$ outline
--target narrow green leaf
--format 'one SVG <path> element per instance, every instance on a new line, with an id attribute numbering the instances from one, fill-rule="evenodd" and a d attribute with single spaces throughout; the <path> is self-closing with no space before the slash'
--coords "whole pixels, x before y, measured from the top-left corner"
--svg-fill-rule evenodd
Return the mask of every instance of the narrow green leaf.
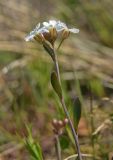
<path id="1" fill-rule="evenodd" d="M 81 117 L 81 103 L 78 97 L 77 97 L 74 102 L 73 105 L 73 115 L 74 125 L 77 132 L 79 122 Z"/>
<path id="2" fill-rule="evenodd" d="M 47 43 L 45 43 L 47 42 L 43 43 L 43 46 L 44 48 L 47 52 L 52 58 L 54 61 L 54 51 L 52 47 Z"/>
<path id="3" fill-rule="evenodd" d="M 38 152 L 40 159 L 43 160 L 42 154 L 42 150 L 39 144 L 37 142 L 35 145 L 36 149 Z"/>
<path id="4" fill-rule="evenodd" d="M 51 74 L 51 83 L 53 88 L 59 97 L 60 98 L 62 98 L 62 92 L 61 87 L 58 80 L 57 75 L 55 71 L 54 70 Z"/>
<path id="5" fill-rule="evenodd" d="M 32 145 L 26 140 L 25 144 L 27 149 L 32 157 L 36 160 L 40 160 L 40 159 L 39 155 L 37 158 L 36 152 L 35 154 L 34 149 L 33 145 Z"/>
<path id="6" fill-rule="evenodd" d="M 35 142 L 35 141 L 32 136 L 31 130 L 27 125 L 26 127 L 28 132 L 28 136 L 24 141 L 24 143 L 31 156 L 34 160 L 43 160 L 42 151 L 40 146 L 38 142 Z"/>

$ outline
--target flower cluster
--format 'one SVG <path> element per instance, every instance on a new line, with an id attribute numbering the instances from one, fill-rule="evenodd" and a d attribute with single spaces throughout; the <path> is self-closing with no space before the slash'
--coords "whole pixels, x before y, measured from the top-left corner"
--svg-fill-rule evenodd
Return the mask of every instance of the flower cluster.
<path id="1" fill-rule="evenodd" d="M 66 118 L 63 120 L 61 120 L 53 119 L 52 124 L 53 128 L 53 132 L 56 134 L 61 135 L 62 133 L 62 129 L 65 128 L 65 127 L 68 123 L 68 119 Z"/>
<path id="2" fill-rule="evenodd" d="M 78 33 L 79 31 L 79 29 L 73 28 L 69 29 L 66 24 L 60 21 L 51 20 L 48 22 L 44 22 L 41 24 L 39 23 L 34 30 L 29 33 L 25 38 L 26 41 L 30 41 L 34 39 L 42 44 L 43 44 L 43 42 L 47 41 L 51 43 L 53 45 L 59 34 L 60 34 L 62 39 L 66 39 L 72 31 L 72 33 Z"/>

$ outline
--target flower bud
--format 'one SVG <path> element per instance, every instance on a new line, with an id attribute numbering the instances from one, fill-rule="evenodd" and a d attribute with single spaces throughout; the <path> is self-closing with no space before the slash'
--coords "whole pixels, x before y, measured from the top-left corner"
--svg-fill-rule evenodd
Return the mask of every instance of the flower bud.
<path id="1" fill-rule="evenodd" d="M 55 119 L 53 119 L 52 124 L 55 129 L 58 125 L 58 121 Z"/>
<path id="2" fill-rule="evenodd" d="M 58 122 L 59 128 L 62 128 L 64 126 L 63 121 L 59 120 Z"/>
<path id="3" fill-rule="evenodd" d="M 62 32 L 62 39 L 65 39 L 69 37 L 70 31 L 68 29 L 64 29 Z"/>
<path id="4" fill-rule="evenodd" d="M 63 122 L 65 126 L 67 123 L 68 125 L 68 121 L 69 122 L 67 118 L 65 118 Z"/>
<path id="5" fill-rule="evenodd" d="M 44 36 L 42 36 L 44 35 L 40 33 L 38 34 L 34 37 L 35 40 L 42 44 L 45 40 Z"/>
<path id="6" fill-rule="evenodd" d="M 51 29 L 50 27 L 49 34 L 50 32 L 51 41 L 54 42 L 57 38 L 57 32 L 56 28 L 52 27 Z"/>

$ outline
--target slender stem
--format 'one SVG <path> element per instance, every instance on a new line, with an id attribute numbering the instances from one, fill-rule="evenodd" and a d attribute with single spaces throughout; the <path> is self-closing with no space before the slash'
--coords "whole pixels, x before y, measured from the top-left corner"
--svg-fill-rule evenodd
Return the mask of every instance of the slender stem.
<path id="1" fill-rule="evenodd" d="M 55 67 L 57 75 L 60 85 L 61 85 L 61 81 L 59 69 L 58 60 L 57 56 L 54 50 L 54 55 L 55 55 L 54 59 Z"/>
<path id="2" fill-rule="evenodd" d="M 55 145 L 57 157 L 57 160 L 61 160 L 61 151 L 59 139 L 59 135 L 55 135 Z"/>
<path id="3" fill-rule="evenodd" d="M 64 40 L 65 39 L 62 39 L 57 49 L 58 51 L 59 49 L 62 44 Z"/>
<path id="4" fill-rule="evenodd" d="M 93 159 L 95 159 L 95 150 L 94 137 L 92 136 L 92 132 L 93 133 L 95 129 L 94 128 L 94 124 L 93 111 L 93 97 L 90 85 L 89 87 L 90 93 L 90 113 L 91 119 L 90 117 L 91 129 L 91 142 L 93 150 Z"/>
<path id="5" fill-rule="evenodd" d="M 64 96 L 62 94 L 62 99 L 60 99 L 61 101 L 62 106 L 67 118 L 68 118 L 69 124 L 74 138 L 75 144 L 76 145 L 75 150 L 77 149 L 78 156 L 79 160 L 82 160 L 82 155 L 80 151 L 79 140 L 78 142 L 78 137 L 77 133 L 76 133 L 72 122 L 69 114 L 64 100 Z M 58 62 L 56 53 L 54 53 L 55 55 L 54 59 L 55 67 L 57 74 L 60 85 L 61 85 L 61 80 L 60 75 Z"/>
<path id="6" fill-rule="evenodd" d="M 75 141 L 76 146 L 75 151 L 77 147 L 77 151 L 79 160 L 82 160 L 82 156 L 80 150 L 79 141 L 78 140 L 78 136 L 75 131 L 74 127 L 69 114 L 65 103 L 64 98 L 62 98 L 61 102 L 65 113 L 68 119 L 71 130 Z"/>

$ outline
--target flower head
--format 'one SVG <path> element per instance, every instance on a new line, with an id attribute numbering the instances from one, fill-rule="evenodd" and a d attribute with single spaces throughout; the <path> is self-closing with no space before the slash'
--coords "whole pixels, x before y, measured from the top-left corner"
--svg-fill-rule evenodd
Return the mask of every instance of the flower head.
<path id="1" fill-rule="evenodd" d="M 40 28 L 40 23 L 38 24 L 37 25 L 34 30 L 29 33 L 30 34 L 26 36 L 25 39 L 26 41 L 30 41 L 34 39 L 37 40 L 38 37 L 40 40 L 41 36 L 44 40 L 44 38 L 43 34 L 46 33 L 50 32 L 45 28 L 44 27 Z"/>
<path id="2" fill-rule="evenodd" d="M 34 39 L 40 42 L 41 43 L 42 43 L 46 40 L 52 44 L 54 43 L 57 38 L 57 35 L 61 33 L 62 36 L 60 36 L 64 39 L 66 39 L 69 35 L 69 33 L 78 33 L 79 31 L 79 29 L 73 28 L 69 29 L 66 24 L 60 21 L 51 20 L 48 22 L 43 22 L 41 25 L 40 23 L 36 26 L 34 30 L 29 33 L 30 34 L 26 36 L 25 39 L 26 41 L 30 41 Z"/>

